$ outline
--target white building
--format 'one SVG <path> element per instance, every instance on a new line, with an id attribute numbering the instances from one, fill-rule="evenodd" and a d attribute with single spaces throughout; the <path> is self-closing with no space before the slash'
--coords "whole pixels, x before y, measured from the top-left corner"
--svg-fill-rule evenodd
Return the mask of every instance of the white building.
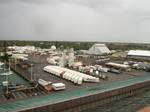
<path id="1" fill-rule="evenodd" d="M 31 53 L 35 51 L 35 46 L 9 46 L 8 49 L 14 51 L 12 52 L 21 53 Z"/>
<path id="2" fill-rule="evenodd" d="M 56 50 L 56 46 L 54 45 L 52 45 L 51 48 L 51 50 L 55 51 Z"/>
<path id="3" fill-rule="evenodd" d="M 87 54 L 96 55 L 108 54 L 111 53 L 107 46 L 104 44 L 94 44 L 87 52 Z"/>
<path id="4" fill-rule="evenodd" d="M 73 66 L 75 58 L 74 53 L 74 49 L 72 47 L 69 51 L 68 56 L 68 65 L 69 67 Z"/>
<path id="5" fill-rule="evenodd" d="M 141 59 L 150 60 L 150 51 L 146 50 L 130 50 L 127 55 L 128 59 L 129 58 Z"/>

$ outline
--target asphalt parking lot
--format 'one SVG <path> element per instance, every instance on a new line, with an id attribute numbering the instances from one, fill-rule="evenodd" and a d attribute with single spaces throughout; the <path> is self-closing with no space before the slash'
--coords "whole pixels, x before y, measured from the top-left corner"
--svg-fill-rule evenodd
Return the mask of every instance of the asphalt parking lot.
<path id="1" fill-rule="evenodd" d="M 67 80 L 61 78 L 49 73 L 43 71 L 43 68 L 48 65 L 49 65 L 46 60 L 46 57 L 47 59 L 48 55 L 29 55 L 29 60 L 35 63 L 35 66 L 33 68 L 34 77 L 37 81 L 40 78 L 48 81 L 55 82 L 61 82 L 66 84 L 66 88 L 68 89 L 72 89 L 85 87 L 92 86 L 99 84 L 101 84 L 115 81 L 119 80 L 123 80 L 125 79 L 134 77 L 134 76 L 123 73 L 119 74 L 109 73 L 102 73 L 108 76 L 108 80 L 102 80 L 101 78 L 99 83 L 91 83 L 83 82 L 83 84 L 79 86 L 80 85 L 75 85 L 75 84 Z M 29 70 L 27 71 L 30 71 L 30 67 Z"/>

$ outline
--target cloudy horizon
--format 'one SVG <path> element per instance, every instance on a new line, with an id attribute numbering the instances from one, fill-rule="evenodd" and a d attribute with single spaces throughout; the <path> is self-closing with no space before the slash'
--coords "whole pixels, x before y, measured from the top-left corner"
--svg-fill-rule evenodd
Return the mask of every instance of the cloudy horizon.
<path id="1" fill-rule="evenodd" d="M 150 6 L 149 8 L 150 1 L 146 0 L 0 0 L 0 40 L 34 40 L 63 41 L 88 41 L 111 42 L 129 42 L 136 43 L 134 42 L 150 43 L 150 30 L 149 32 L 150 26 Z"/>

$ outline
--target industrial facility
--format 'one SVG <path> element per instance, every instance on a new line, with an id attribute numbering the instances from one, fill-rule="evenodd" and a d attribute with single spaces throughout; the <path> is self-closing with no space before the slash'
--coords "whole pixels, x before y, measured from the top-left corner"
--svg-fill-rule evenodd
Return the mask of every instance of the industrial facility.
<path id="1" fill-rule="evenodd" d="M 99 55 L 110 54 L 111 52 L 108 47 L 104 44 L 95 44 L 90 48 L 88 49 L 90 50 L 84 51 L 83 52 L 90 55 Z"/>
<path id="2" fill-rule="evenodd" d="M 148 89 L 150 84 L 150 75 L 149 77 L 150 66 L 149 59 L 150 55 L 150 51 L 132 50 L 122 52 L 127 53 L 127 57 L 114 57 L 115 53 L 121 52 L 119 51 L 111 52 L 115 50 L 107 48 L 106 44 L 100 44 L 94 43 L 89 50 L 79 50 L 84 52 L 78 52 L 73 48 L 69 48 L 65 49 L 59 48 L 54 45 L 49 46 L 49 48 L 41 48 L 33 46 L 8 46 L 6 52 L 9 56 L 8 60 L 0 61 L 0 112 L 28 112 L 26 111 L 35 112 L 33 111 L 40 112 L 42 110 L 54 112 L 65 112 L 69 111 L 74 112 L 79 112 L 84 109 L 88 106 L 90 107 L 98 105 L 102 105 L 131 96 L 140 92 Z M 6 55 L 4 52 L 2 56 Z"/>
<path id="3" fill-rule="evenodd" d="M 146 50 L 130 50 L 127 55 L 128 58 L 137 59 L 146 60 L 150 60 L 150 51 Z"/>

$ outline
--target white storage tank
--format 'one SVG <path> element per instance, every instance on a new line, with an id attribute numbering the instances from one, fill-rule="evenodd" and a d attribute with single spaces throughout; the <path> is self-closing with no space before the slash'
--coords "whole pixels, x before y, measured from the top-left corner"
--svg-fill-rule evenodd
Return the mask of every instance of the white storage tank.
<path id="1" fill-rule="evenodd" d="M 66 78 L 68 81 L 69 79 L 70 75 L 67 71 Z"/>
<path id="2" fill-rule="evenodd" d="M 80 77 L 79 76 L 77 84 L 80 84 L 78 85 L 82 84 L 83 79 L 84 78 Z"/>
<path id="3" fill-rule="evenodd" d="M 93 74 L 93 69 L 91 67 L 90 72 L 90 74 Z"/>
<path id="4" fill-rule="evenodd" d="M 92 82 L 99 82 L 99 79 L 95 77 L 87 75 L 88 74 L 81 73 L 76 71 L 70 70 L 66 68 L 58 66 L 46 66 L 45 68 L 44 66 L 44 71 L 46 71 L 53 74 L 63 78 L 71 81 L 76 83 L 80 83 L 79 84 L 83 82 L 81 81 Z M 76 78 L 77 77 L 79 78 Z"/>
<path id="5" fill-rule="evenodd" d="M 77 83 L 78 81 L 79 76 L 76 76 L 74 79 L 74 83 Z"/>
<path id="6" fill-rule="evenodd" d="M 64 74 L 64 78 L 67 79 L 68 77 L 68 72 L 65 72 Z"/>
<path id="7" fill-rule="evenodd" d="M 70 73 L 69 81 L 70 79 L 70 82 L 74 74 Z"/>
<path id="8" fill-rule="evenodd" d="M 73 75 L 71 79 L 72 82 L 74 82 L 76 75 Z"/>
<path id="9" fill-rule="evenodd" d="M 98 75 L 99 75 L 99 71 L 95 71 L 95 74 Z"/>

